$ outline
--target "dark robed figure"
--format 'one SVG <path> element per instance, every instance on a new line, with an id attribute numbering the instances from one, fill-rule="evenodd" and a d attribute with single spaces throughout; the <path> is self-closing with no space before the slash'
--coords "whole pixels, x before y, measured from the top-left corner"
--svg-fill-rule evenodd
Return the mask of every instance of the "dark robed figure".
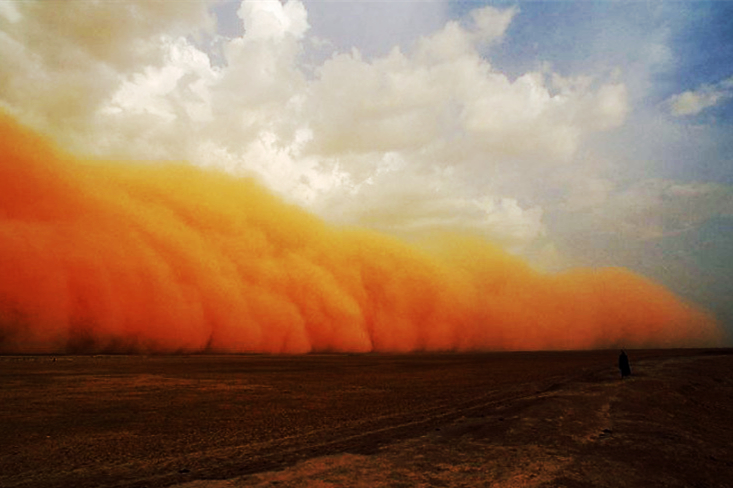
<path id="1" fill-rule="evenodd" d="M 621 375 L 622 379 L 626 377 L 631 375 L 631 370 L 630 366 L 629 359 L 625 351 L 622 350 L 619 356 L 619 368 Z"/>

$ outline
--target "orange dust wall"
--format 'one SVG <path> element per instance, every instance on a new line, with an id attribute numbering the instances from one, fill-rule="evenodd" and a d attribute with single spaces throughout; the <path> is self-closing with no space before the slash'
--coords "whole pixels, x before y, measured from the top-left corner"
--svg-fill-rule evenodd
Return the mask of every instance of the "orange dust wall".
<path id="1" fill-rule="evenodd" d="M 127 352 L 246 352 L 301 353 L 311 351 L 371 351 L 553 349 L 715 345 L 721 338 L 721 329 L 709 315 L 683 302 L 662 287 L 624 269 L 579 270 L 555 275 L 542 274 L 488 243 L 469 238 L 446 237 L 433 243 L 429 251 L 367 230 L 335 228 L 294 206 L 288 205 L 251 180 L 204 171 L 185 164 L 82 161 L 71 157 L 3 115 L 0 119 L 0 353 Z"/>

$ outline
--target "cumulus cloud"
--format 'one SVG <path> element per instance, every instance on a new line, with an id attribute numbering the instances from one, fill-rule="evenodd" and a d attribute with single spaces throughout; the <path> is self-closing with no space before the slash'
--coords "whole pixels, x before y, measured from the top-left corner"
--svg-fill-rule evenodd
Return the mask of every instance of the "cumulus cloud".
<path id="1" fill-rule="evenodd" d="M 475 25 L 475 31 L 474 35 L 480 42 L 489 43 L 500 40 L 514 17 L 518 12 L 517 8 L 498 9 L 490 6 L 471 11 L 471 17 Z"/>
<path id="2" fill-rule="evenodd" d="M 0 69 L 0 102 L 4 108 L 27 122 L 80 151 L 89 149 L 81 134 L 92 132 L 96 112 L 128 77 L 147 68 L 160 68 L 166 61 L 168 39 L 186 35 L 192 32 L 211 32 L 214 26 L 205 0 L 180 3 L 139 1 L 124 2 L 5 2 L 0 19 L 0 55 L 4 59 Z"/>
<path id="3" fill-rule="evenodd" d="M 385 161 L 380 172 L 357 186 L 342 184 L 339 192 L 334 191 L 319 202 L 318 212 L 334 222 L 354 224 L 409 238 L 424 238 L 438 232 L 455 232 L 472 234 L 486 238 L 512 251 L 520 251 L 529 243 L 543 236 L 545 230 L 542 221 L 543 212 L 540 206 L 521 206 L 516 198 L 495 196 L 489 193 L 466 194 L 465 183 L 449 168 L 435 168 L 422 172 L 406 165 L 393 156 Z"/>
<path id="4" fill-rule="evenodd" d="M 283 4 L 278 0 L 267 0 L 255 2 L 242 2 L 238 15 L 243 20 L 246 39 L 258 40 L 281 39 L 289 34 L 299 39 L 308 30 L 307 13 L 302 3 L 291 1 Z"/>
<path id="5" fill-rule="evenodd" d="M 716 84 L 704 84 L 694 90 L 689 90 L 672 96 L 666 102 L 671 114 L 678 117 L 696 115 L 709 108 L 724 103 L 733 98 L 733 76 L 732 76 Z"/>
<path id="6" fill-rule="evenodd" d="M 64 9 L 56 2 L 16 2 L 2 10 L 0 101 L 10 111 L 79 152 L 107 157 L 145 159 L 185 159 L 201 166 L 216 166 L 236 174 L 254 174 L 279 193 L 336 221 L 365 224 L 387 230 L 412 229 L 422 232 L 443 226 L 490 236 L 516 250 L 543 236 L 543 209 L 537 203 L 516 196 L 507 182 L 527 180 L 527 175 L 572 163 L 587 135 L 622 125 L 630 108 L 626 86 L 614 77 L 563 78 L 545 67 L 512 79 L 494 67 L 482 54 L 484 46 L 500 42 L 519 9 L 484 7 L 419 37 L 410 47 L 396 47 L 384 55 L 365 56 L 358 49 L 335 51 L 314 67 L 307 55 L 320 32 L 311 32 L 306 6 L 298 0 L 243 1 L 237 11 L 244 32 L 238 37 L 213 39 L 220 50 L 214 54 L 201 39 L 216 36 L 206 2 L 187 2 L 179 9 L 162 2 L 101 2 L 82 12 L 80 3 Z"/>

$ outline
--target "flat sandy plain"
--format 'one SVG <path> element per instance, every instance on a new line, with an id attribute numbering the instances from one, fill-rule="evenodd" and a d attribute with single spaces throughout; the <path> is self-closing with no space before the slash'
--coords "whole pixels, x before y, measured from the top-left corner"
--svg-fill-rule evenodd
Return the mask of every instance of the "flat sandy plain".
<path id="1" fill-rule="evenodd" d="M 464 354 L 267 356 L 263 355 L 85 356 L 0 356 L 0 487 L 140 487 L 217 488 L 247 486 L 484 486 L 733 487 L 733 349 L 703 350 L 629 350 L 634 375 L 621 381 L 616 365 L 618 351 L 594 351 Z"/>

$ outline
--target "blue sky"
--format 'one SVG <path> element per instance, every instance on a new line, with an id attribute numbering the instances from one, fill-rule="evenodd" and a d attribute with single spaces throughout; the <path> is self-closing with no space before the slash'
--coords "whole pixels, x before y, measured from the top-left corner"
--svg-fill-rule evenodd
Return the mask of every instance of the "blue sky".
<path id="1" fill-rule="evenodd" d="M 366 226 L 411 239 L 437 229 L 479 234 L 549 272 L 577 266 L 626 266 L 659 281 L 686 298 L 710 308 L 733 330 L 733 165 L 733 1 L 376 2 L 299 0 L 151 2 L 0 2 L 0 106 L 81 154 L 138 159 L 184 159 L 198 165 L 257 177 L 273 191 L 332 222 Z M 88 32 L 106 32 L 105 37 L 90 37 Z"/>

